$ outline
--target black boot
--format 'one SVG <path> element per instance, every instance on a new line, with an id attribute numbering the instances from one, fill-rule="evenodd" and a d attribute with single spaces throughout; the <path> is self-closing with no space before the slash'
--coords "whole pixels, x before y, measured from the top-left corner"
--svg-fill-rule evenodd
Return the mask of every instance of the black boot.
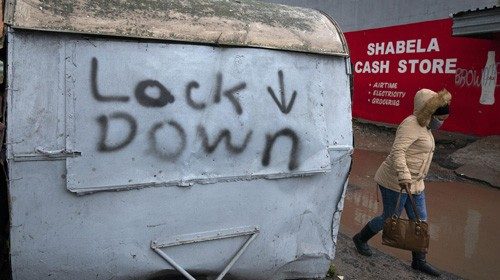
<path id="1" fill-rule="evenodd" d="M 371 256 L 372 252 L 370 248 L 367 243 L 367 241 L 377 234 L 377 232 L 373 232 L 367 223 L 362 230 L 357 234 L 353 237 L 353 240 L 357 250 L 361 255 L 367 256 Z"/>
<path id="2" fill-rule="evenodd" d="M 412 256 L 413 258 L 412 263 L 411 265 L 413 269 L 421 271 L 425 273 L 433 276 L 438 277 L 440 276 L 440 272 L 436 269 L 426 262 L 426 253 L 418 252 L 412 252 Z"/>

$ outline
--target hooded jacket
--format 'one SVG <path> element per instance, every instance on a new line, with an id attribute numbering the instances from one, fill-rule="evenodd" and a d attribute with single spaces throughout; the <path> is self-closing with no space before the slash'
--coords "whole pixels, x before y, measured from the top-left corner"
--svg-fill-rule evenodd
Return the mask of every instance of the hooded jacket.
<path id="1" fill-rule="evenodd" d="M 414 98 L 414 110 L 413 114 L 407 117 L 398 127 L 393 145 L 390 153 L 375 174 L 375 181 L 381 186 L 400 192 L 400 183 L 411 183 L 411 193 L 419 193 L 423 191 L 425 186 L 423 181 L 427 174 L 431 163 L 435 147 L 434 138 L 428 126 L 436 109 L 450 103 L 451 99 L 451 95 L 448 91 L 443 90 L 438 93 L 428 89 L 421 89 L 416 94 Z"/>

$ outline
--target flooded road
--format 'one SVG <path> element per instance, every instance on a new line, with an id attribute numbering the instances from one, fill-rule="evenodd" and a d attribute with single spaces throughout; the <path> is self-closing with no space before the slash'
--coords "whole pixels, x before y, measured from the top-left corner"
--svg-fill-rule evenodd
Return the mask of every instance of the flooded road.
<path id="1" fill-rule="evenodd" d="M 455 182 L 426 182 L 426 196 L 431 238 L 428 261 L 440 269 L 450 272 L 467 279 L 500 279 L 500 190 L 479 184 Z M 377 201 L 377 189 L 372 177 L 387 154 L 363 150 L 355 150 L 353 166 L 341 221 L 341 232 L 350 236 L 354 235 L 358 231 L 371 219 L 382 211 L 382 203 Z M 370 245 L 382 251 L 404 260 L 410 261 L 411 257 L 410 252 L 387 247 L 381 244 L 381 233 L 370 241 Z"/>

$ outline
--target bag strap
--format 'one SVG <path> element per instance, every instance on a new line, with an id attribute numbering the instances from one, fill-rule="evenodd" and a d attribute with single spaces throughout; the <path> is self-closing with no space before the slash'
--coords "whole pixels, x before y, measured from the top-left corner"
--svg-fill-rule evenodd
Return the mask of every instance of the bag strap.
<path id="1" fill-rule="evenodd" d="M 402 194 L 402 189 L 401 189 L 399 194 L 396 206 L 393 213 L 392 218 L 399 218 L 401 214 L 401 212 L 397 215 L 395 215 L 399 212 L 396 212 L 399 210 L 400 202 Z"/>
<path id="2" fill-rule="evenodd" d="M 417 208 L 412 194 L 411 191 L 409 191 L 406 185 L 405 185 L 404 189 L 407 193 L 412 205 L 412 207 L 418 222 L 421 222 L 421 220 L 418 214 Z M 393 217 L 395 216 L 399 219 L 402 211 L 397 215 L 396 214 L 399 209 L 401 197 L 402 196 L 403 188 L 401 188 L 398 198 L 395 210 L 393 216 Z"/>
<path id="3" fill-rule="evenodd" d="M 421 220 L 418 213 L 415 201 L 412 192 L 408 190 L 406 186 L 405 185 L 405 189 L 410 199 L 414 213 L 416 217 L 418 222 L 421 222 Z"/>

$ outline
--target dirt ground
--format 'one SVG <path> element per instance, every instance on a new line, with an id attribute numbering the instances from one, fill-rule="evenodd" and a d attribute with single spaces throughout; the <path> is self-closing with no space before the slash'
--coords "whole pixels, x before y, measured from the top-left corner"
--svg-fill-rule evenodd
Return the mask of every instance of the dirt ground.
<path id="1" fill-rule="evenodd" d="M 343 276 L 345 280 L 371 280 L 378 279 L 383 280 L 392 280 L 407 279 L 416 280 L 437 279 L 416 271 L 411 268 L 410 263 L 401 260 L 373 248 L 374 255 L 370 257 L 361 256 L 357 253 L 351 238 L 343 234 L 339 234 L 337 242 L 336 255 L 332 265 L 332 273 L 337 275 L 328 279 L 342 279 L 337 276 Z M 447 280 L 462 279 L 450 273 L 444 272 L 439 279 Z"/>

